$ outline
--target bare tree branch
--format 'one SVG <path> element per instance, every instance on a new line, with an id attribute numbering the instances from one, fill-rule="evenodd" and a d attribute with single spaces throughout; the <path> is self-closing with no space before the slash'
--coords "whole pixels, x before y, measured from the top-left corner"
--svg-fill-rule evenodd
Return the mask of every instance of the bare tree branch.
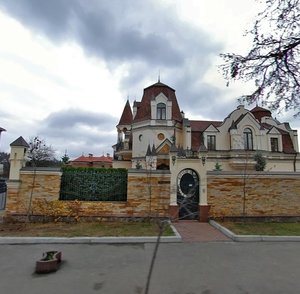
<path id="1" fill-rule="evenodd" d="M 279 111 L 294 111 L 296 116 L 300 114 L 300 28 L 300 0 L 265 0 L 265 9 L 259 13 L 252 29 L 246 33 L 253 36 L 252 46 L 246 56 L 233 53 L 220 54 L 225 63 L 220 66 L 228 85 L 231 80 L 254 81 L 256 88 L 252 93 L 243 96 L 238 99 L 244 101 L 250 104 L 261 100 L 263 105 L 268 105 L 271 109 Z"/>

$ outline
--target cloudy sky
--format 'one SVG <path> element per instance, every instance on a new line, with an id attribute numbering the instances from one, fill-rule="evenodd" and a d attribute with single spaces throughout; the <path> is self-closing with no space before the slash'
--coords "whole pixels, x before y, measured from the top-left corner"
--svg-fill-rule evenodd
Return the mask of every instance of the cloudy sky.
<path id="1" fill-rule="evenodd" d="M 144 88 L 158 81 L 159 72 L 161 81 L 175 89 L 181 110 L 185 111 L 187 118 L 222 120 L 238 105 L 236 99 L 252 86 L 239 83 L 227 87 L 217 66 L 223 62 L 218 55 L 223 52 L 246 52 L 251 40 L 243 36 L 246 29 L 250 27 L 260 5 L 254 0 L 118 0 L 53 0 L 49 1 L 33 0 L 12 1 L 8 0 L 1 0 L 0 5 L 0 106 L 0 126 L 6 129 L 1 138 L 0 150 L 9 152 L 9 144 L 21 135 L 27 140 L 31 137 L 38 135 L 56 150 L 59 159 L 66 150 L 71 158 L 90 153 L 97 155 L 112 153 L 112 145 L 116 143 L 117 135 L 115 126 L 118 122 L 127 98 L 132 102 L 141 99 Z M 290 119 L 292 128 L 300 128 L 299 121 Z"/>

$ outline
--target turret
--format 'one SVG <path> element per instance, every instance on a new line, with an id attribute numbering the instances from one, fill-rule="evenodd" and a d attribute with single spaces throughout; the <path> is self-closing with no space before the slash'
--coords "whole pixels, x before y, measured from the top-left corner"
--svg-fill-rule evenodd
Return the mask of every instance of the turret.
<path id="1" fill-rule="evenodd" d="M 27 151 L 29 147 L 28 143 L 26 142 L 22 136 L 20 136 L 20 137 L 10 144 L 11 148 L 10 157 L 9 159 L 10 163 L 10 167 L 9 180 L 18 181 L 20 176 L 19 170 L 24 166 L 25 168 Z"/>

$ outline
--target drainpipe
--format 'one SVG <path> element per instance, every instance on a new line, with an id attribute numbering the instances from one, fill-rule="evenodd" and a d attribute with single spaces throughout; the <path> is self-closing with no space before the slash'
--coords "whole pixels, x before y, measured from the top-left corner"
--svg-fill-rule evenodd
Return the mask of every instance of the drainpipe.
<path id="1" fill-rule="evenodd" d="M 295 153 L 293 164 L 294 168 L 294 172 L 296 172 L 296 165 L 297 153 Z"/>

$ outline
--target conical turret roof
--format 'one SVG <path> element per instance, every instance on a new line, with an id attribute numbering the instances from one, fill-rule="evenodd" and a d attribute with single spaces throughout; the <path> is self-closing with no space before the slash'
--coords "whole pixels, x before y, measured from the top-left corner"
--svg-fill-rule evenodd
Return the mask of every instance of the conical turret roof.
<path id="1" fill-rule="evenodd" d="M 119 125 L 131 125 L 133 120 L 133 116 L 129 101 L 128 99 L 127 101 L 124 108 L 122 115 L 118 124 Z"/>

